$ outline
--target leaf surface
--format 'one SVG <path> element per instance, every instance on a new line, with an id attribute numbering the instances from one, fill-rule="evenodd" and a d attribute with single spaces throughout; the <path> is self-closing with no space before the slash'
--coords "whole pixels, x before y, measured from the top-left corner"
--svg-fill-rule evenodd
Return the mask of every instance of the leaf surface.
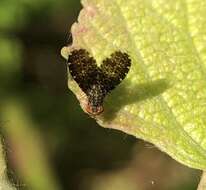
<path id="1" fill-rule="evenodd" d="M 199 169 L 206 169 L 206 52 L 206 1 L 202 0 L 132 0 L 83 0 L 82 3 L 84 7 L 79 15 L 78 22 L 73 24 L 72 28 L 73 44 L 62 49 L 62 55 L 67 58 L 71 49 L 76 48 L 85 48 L 96 59 L 98 64 L 116 50 L 124 51 L 128 53 L 132 61 L 131 67 L 127 76 L 117 88 L 110 93 L 105 100 L 104 106 L 105 112 L 96 118 L 98 123 L 103 127 L 114 128 L 150 142 L 154 144 L 161 150 L 167 153 L 173 158 L 187 166 Z M 79 87 L 69 76 L 68 84 L 70 89 L 75 93 L 81 104 L 84 110 L 86 102 L 86 98 Z"/>

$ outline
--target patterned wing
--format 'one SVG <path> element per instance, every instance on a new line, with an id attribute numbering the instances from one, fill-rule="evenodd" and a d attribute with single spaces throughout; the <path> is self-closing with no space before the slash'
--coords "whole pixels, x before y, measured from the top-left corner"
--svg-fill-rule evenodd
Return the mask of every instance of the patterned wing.
<path id="1" fill-rule="evenodd" d="M 105 86 L 106 91 L 108 92 L 115 88 L 126 76 L 129 71 L 131 65 L 131 61 L 128 54 L 120 51 L 117 51 L 113 53 L 110 58 L 106 58 L 105 61 L 104 59 L 101 65 L 101 69 L 105 77 L 103 83 Z"/>
<path id="2" fill-rule="evenodd" d="M 68 65 L 70 73 L 73 78 L 77 83 L 82 90 L 82 92 L 83 90 L 86 94 L 91 85 L 96 77 L 98 68 L 96 64 L 96 62 L 89 54 L 85 49 L 79 49 L 77 50 L 73 50 L 70 54 L 68 60 Z"/>

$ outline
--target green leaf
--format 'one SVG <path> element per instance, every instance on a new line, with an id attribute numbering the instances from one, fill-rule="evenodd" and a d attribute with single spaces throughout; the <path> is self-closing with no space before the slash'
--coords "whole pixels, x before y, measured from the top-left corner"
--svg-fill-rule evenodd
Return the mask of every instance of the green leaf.
<path id="1" fill-rule="evenodd" d="M 202 0 L 143 0 L 109 0 L 83 0 L 82 3 L 84 7 L 79 16 L 78 23 L 73 24 L 72 28 L 73 44 L 69 47 L 63 48 L 62 53 L 66 59 L 71 49 L 76 48 L 86 48 L 96 60 L 100 64 L 102 60 L 116 50 L 126 51 L 130 56 L 132 60 L 132 65 L 128 75 L 116 89 L 115 88 L 105 100 L 104 106 L 105 110 L 102 115 L 96 117 L 97 121 L 101 126 L 121 130 L 127 133 L 155 144 L 159 149 L 165 152 L 178 161 L 190 167 L 201 169 L 206 169 L 206 53 L 206 1 Z M 70 89 L 75 93 L 81 104 L 84 110 L 86 102 L 86 98 L 78 86 L 69 76 L 68 84 Z"/>

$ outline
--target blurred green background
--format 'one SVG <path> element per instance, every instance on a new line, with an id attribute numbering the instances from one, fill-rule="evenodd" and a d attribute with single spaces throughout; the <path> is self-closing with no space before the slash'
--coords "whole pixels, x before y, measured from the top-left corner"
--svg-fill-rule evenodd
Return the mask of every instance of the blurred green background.
<path id="1" fill-rule="evenodd" d="M 195 190 L 200 177 L 200 172 L 186 167 L 176 162 L 153 146 L 118 131 L 102 128 L 92 119 L 81 110 L 78 102 L 75 97 L 67 88 L 67 76 L 65 60 L 60 56 L 60 51 L 63 46 L 71 42 L 69 30 L 71 26 L 77 19 L 81 6 L 79 0 L 0 0 L 0 114 L 1 136 L 8 168 L 6 175 L 15 189 L 36 190 L 133 190 Z M 4 168 L 2 161 L 0 171 Z"/>

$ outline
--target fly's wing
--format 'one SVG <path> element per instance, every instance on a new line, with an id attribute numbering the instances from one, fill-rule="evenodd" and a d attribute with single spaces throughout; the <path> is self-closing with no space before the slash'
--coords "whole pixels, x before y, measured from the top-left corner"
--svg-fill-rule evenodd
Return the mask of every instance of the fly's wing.
<path id="1" fill-rule="evenodd" d="M 115 88 L 126 76 L 129 71 L 131 65 L 131 61 L 128 54 L 126 53 L 122 53 L 121 51 L 117 51 L 113 53 L 110 58 L 106 58 L 102 63 L 100 67 L 105 77 L 103 82 L 105 86 L 106 91 L 108 92 Z"/>
<path id="2" fill-rule="evenodd" d="M 76 50 L 72 50 L 68 58 L 68 63 L 69 71 L 72 77 L 77 83 L 82 90 L 83 91 L 86 93 L 93 81 L 95 80 L 97 73 L 98 68 L 97 67 L 96 62 L 89 54 L 85 49 L 80 49 Z"/>

